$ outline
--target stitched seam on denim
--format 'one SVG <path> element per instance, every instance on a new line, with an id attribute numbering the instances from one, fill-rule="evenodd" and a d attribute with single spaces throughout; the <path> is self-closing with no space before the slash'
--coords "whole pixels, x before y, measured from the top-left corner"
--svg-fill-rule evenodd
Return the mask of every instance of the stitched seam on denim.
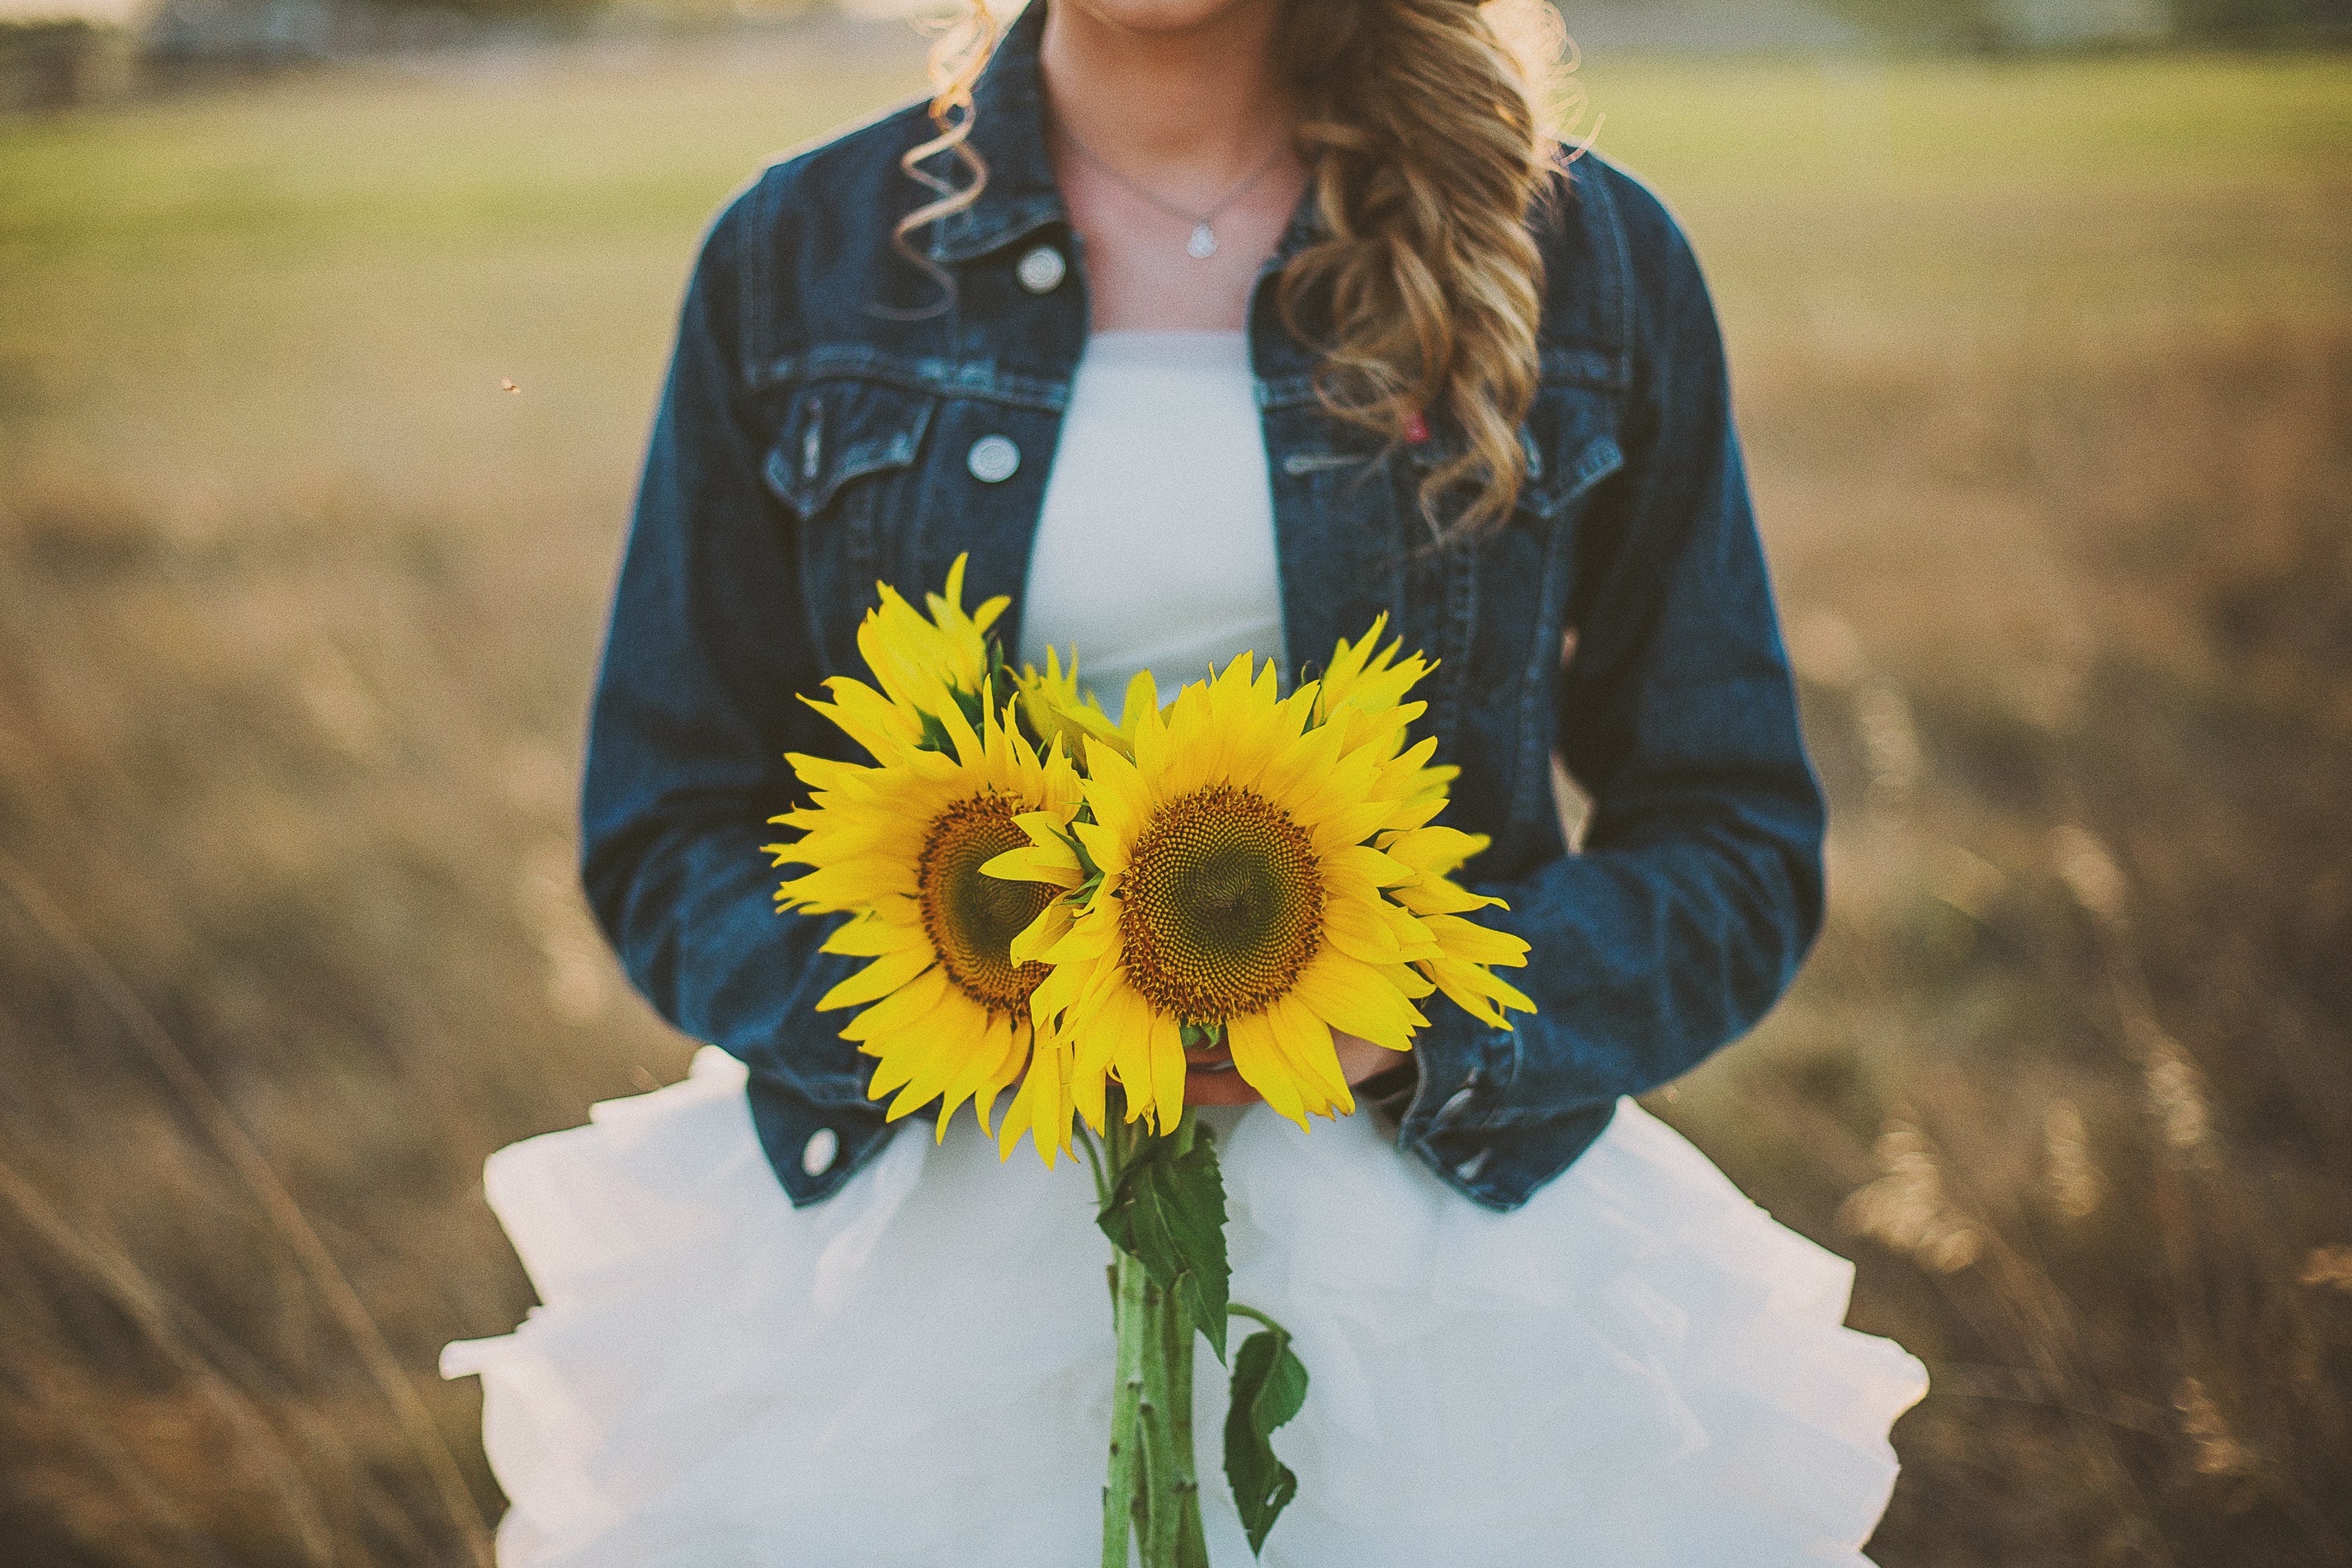
<path id="1" fill-rule="evenodd" d="M 1534 1107 L 1513 1110 L 1507 1105 L 1497 1109 L 1483 1120 L 1479 1126 L 1482 1131 L 1498 1131 L 1542 1124 L 1558 1119 L 1558 1111 L 1549 1107 Z"/>
<path id="2" fill-rule="evenodd" d="M 928 251 L 933 260 L 943 263 L 965 264 L 1007 248 L 1044 228 L 1066 219 L 1066 205 L 1056 196 L 1040 195 L 1024 198 L 1003 211 L 982 215 L 970 208 L 937 226 Z"/>
<path id="3" fill-rule="evenodd" d="M 1519 431 L 1520 441 L 1530 460 L 1528 481 L 1522 489 L 1517 505 L 1530 515 L 1547 521 L 1580 499 L 1589 489 L 1622 466 L 1622 454 L 1612 435 L 1598 435 L 1588 440 L 1574 461 L 1557 472 L 1554 482 L 1546 484 L 1546 469 L 1530 427 L 1523 422 Z M 1404 448 L 1405 459 L 1417 472 L 1432 470 L 1449 454 L 1436 449 L 1434 444 Z M 1612 419 L 1618 412 L 1615 400 L 1609 405 Z"/>
<path id="4" fill-rule="evenodd" d="M 772 275 L 777 248 L 769 232 L 769 180 L 763 169 L 736 198 L 743 210 L 737 212 L 733 203 L 727 211 L 734 215 L 734 274 L 737 294 L 737 374 L 748 389 L 757 387 L 753 367 L 771 339 L 769 311 L 776 293 Z"/>
<path id="5" fill-rule="evenodd" d="M 868 380 L 909 390 L 948 396 L 976 398 L 1051 413 L 1064 412 L 1068 402 L 1069 384 L 1002 370 L 984 363 L 958 362 L 935 356 L 911 361 L 865 346 L 824 346 L 769 362 L 751 374 L 753 388 L 763 391 L 792 383 L 835 377 Z"/>
<path id="6" fill-rule="evenodd" d="M 1539 806 L 1530 797 L 1538 776 L 1549 782 L 1551 723 L 1545 721 L 1543 697 L 1554 691 L 1554 683 L 1548 676 L 1547 666 L 1557 667 L 1565 614 L 1564 605 L 1554 616 L 1554 604 L 1559 597 L 1561 563 L 1569 553 L 1564 539 L 1570 530 L 1558 524 L 1549 529 L 1539 590 L 1536 633 L 1521 679 L 1522 686 L 1515 728 L 1520 742 L 1514 748 L 1506 822 L 1514 827 L 1534 823 Z"/>
<path id="7" fill-rule="evenodd" d="M 1623 466 L 1622 453 L 1612 436 L 1601 435 L 1589 440 L 1574 463 L 1567 467 L 1565 486 L 1549 489 L 1531 489 L 1526 504 L 1536 517 L 1550 521 L 1579 500 L 1591 489 Z"/>
<path id="8" fill-rule="evenodd" d="M 789 424 L 771 450 L 762 472 L 772 490 L 805 521 L 824 510 L 851 481 L 875 474 L 913 467 L 934 411 L 931 404 L 924 401 L 910 407 L 911 417 L 884 436 L 838 447 L 838 455 L 824 452 L 817 473 L 810 476 L 794 459 L 794 427 L 817 428 L 813 420 L 823 417 L 823 405 L 819 403 L 812 421 Z"/>
<path id="9" fill-rule="evenodd" d="M 1457 543 L 1444 550 L 1439 558 L 1446 574 L 1443 588 L 1444 597 L 1437 691 L 1432 705 L 1432 729 L 1438 738 L 1438 759 L 1452 760 L 1460 753 L 1459 726 L 1468 673 L 1476 605 L 1476 550 L 1474 544 Z"/>
<path id="10" fill-rule="evenodd" d="M 1310 374 L 1297 374 L 1258 381 L 1255 391 L 1260 410 L 1272 411 L 1313 405 L 1318 402 Z"/>
<path id="11" fill-rule="evenodd" d="M 1617 361 L 1612 353 L 1585 349 L 1544 344 L 1538 348 L 1538 383 L 1544 386 L 1579 386 L 1607 391 L 1622 390 L 1622 381 Z"/>
<path id="12" fill-rule="evenodd" d="M 1610 243 L 1608 254 L 1614 266 L 1603 276 L 1603 304 L 1613 299 L 1617 308 L 1617 329 L 1615 380 L 1617 387 L 1630 389 L 1633 384 L 1634 325 L 1634 305 L 1630 243 L 1612 193 L 1608 192 L 1606 180 L 1595 180 Z"/>

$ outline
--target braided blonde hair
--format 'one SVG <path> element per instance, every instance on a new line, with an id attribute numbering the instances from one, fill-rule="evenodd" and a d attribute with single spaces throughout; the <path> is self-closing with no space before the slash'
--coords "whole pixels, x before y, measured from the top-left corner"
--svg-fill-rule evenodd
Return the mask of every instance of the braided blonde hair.
<path id="1" fill-rule="evenodd" d="M 1289 0 L 1276 47 L 1304 110 L 1297 149 L 1310 169 L 1323 237 L 1288 260 L 1279 279 L 1279 308 L 1294 332 L 1313 318 L 1329 323 L 1318 349 L 1317 395 L 1331 415 L 1399 442 L 1418 437 L 1434 416 L 1460 432 L 1461 445 L 1420 481 L 1421 510 L 1441 537 L 1480 532 L 1507 517 L 1528 475 L 1517 432 L 1535 395 L 1544 266 L 1527 221 L 1543 192 L 1555 147 L 1544 108 L 1573 98 L 1561 91 L 1572 64 L 1556 12 L 1539 0 Z M 967 142 L 973 113 L 972 89 L 1016 6 L 967 0 L 935 37 L 930 62 L 936 137 L 908 152 L 901 166 L 937 195 L 898 223 L 898 240 L 909 255 L 913 232 L 971 204 L 988 179 L 984 163 Z M 972 177 L 960 185 L 919 165 L 951 152 Z"/>

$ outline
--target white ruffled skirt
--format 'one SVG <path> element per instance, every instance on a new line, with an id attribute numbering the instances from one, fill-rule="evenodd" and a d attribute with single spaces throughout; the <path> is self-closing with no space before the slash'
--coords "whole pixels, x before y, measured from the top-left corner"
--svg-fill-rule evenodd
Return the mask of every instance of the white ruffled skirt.
<path id="1" fill-rule="evenodd" d="M 939 1147 L 918 1123 L 830 1201 L 795 1212 L 753 1135 L 740 1063 L 707 1048 L 683 1084 L 597 1107 L 592 1124 L 509 1146 L 488 1163 L 487 1190 L 544 1302 L 509 1336 L 448 1346 L 444 1374 L 483 1376 L 487 1452 L 512 1503 L 498 1534 L 502 1568 L 1097 1568 L 1113 1347 L 1102 1238 L 1083 1161 L 1046 1172 L 1025 1143 L 1004 1163 L 965 1116 Z M 1265 1547 L 1271 1568 L 1607 1568 L 1858 1564 L 1896 1474 L 1887 1428 L 1926 1389 L 1922 1366 L 1895 1343 L 1843 1328 L 1852 1265 L 1770 1220 L 1687 1142 L 1629 1101 L 1574 1167 L 1507 1215 L 1479 1209 L 1396 1152 L 1368 1116 L 1298 1129 L 1260 1107 L 1238 1117 L 1223 1141 L 1234 1296 L 1290 1327 L 1312 1382 L 1305 1411 L 1274 1437 L 1300 1489 Z M 1212 1559 L 1236 1568 L 1252 1561 L 1222 1479 L 1223 1370 L 1202 1349 L 1194 1415 Z"/>

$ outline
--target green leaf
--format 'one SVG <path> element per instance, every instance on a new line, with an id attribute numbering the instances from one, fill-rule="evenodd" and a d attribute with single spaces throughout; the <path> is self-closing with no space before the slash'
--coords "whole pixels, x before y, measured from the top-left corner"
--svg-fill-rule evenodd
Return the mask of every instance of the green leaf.
<path id="1" fill-rule="evenodd" d="M 1097 1220 L 1109 1240 L 1139 1259 L 1153 1280 L 1182 1307 L 1191 1323 L 1206 1335 L 1220 1362 L 1224 1361 L 1230 1271 L 1223 1232 L 1226 1216 L 1224 1196 L 1211 1133 L 1196 1124 L 1184 1132 L 1145 1138 L 1129 1158 Z"/>
<path id="2" fill-rule="evenodd" d="M 968 691 L 950 685 L 950 693 L 970 729 L 976 734 L 982 730 L 982 717 L 987 709 L 988 696 L 981 691 Z"/>
<path id="3" fill-rule="evenodd" d="M 1307 1371 L 1291 1349 L 1290 1333 L 1254 1312 L 1269 1326 L 1244 1342 L 1232 1361 L 1231 1401 L 1224 1430 L 1224 1466 L 1238 1513 L 1255 1553 L 1258 1553 L 1280 1513 L 1297 1495 L 1297 1477 L 1276 1456 L 1269 1440 L 1273 1431 L 1293 1418 L 1303 1406 L 1308 1382 Z"/>
<path id="4" fill-rule="evenodd" d="M 1101 883 L 1104 874 L 1094 861 L 1083 840 L 1074 831 L 1056 829 L 1057 835 L 1075 856 L 1082 871 L 1083 880 L 1076 894 L 1081 900 Z M 1091 811 L 1082 805 L 1076 821 L 1092 821 Z"/>
<path id="5" fill-rule="evenodd" d="M 985 686 L 992 704 L 1000 710 L 1009 707 L 1018 689 L 1013 673 L 1005 660 L 1000 639 L 991 633 L 985 640 L 986 662 Z"/>

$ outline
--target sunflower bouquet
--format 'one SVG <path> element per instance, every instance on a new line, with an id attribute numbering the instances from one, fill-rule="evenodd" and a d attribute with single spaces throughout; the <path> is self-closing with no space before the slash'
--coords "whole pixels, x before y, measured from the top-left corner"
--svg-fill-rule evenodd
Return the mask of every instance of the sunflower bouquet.
<path id="1" fill-rule="evenodd" d="M 1430 664 L 1371 630 L 1339 646 L 1320 679 L 1283 695 L 1273 666 L 1244 655 L 1163 703 L 1149 671 L 1132 680 L 1115 722 L 1051 650 L 1045 669 L 1010 669 L 990 629 L 1009 601 L 963 609 L 961 558 L 921 611 L 885 584 L 856 640 L 875 683 L 839 677 L 812 703 L 873 758 L 867 764 L 792 755 L 810 802 L 773 820 L 798 836 L 769 848 L 777 865 L 802 868 L 777 892 L 780 909 L 843 919 L 824 947 L 870 963 L 820 998 L 819 1010 L 860 1008 L 842 1032 L 876 1062 L 867 1090 L 896 1119 L 936 1104 L 940 1129 L 968 1100 L 984 1131 L 1007 1089 L 1013 1099 L 992 1131 L 1005 1157 L 1025 1131 L 1048 1165 L 1079 1150 L 1090 1163 L 1108 1237 L 1118 1351 L 1103 1538 L 1104 1568 L 1206 1568 L 1191 1418 L 1194 1333 L 1224 1363 L 1232 1316 L 1260 1325 L 1233 1353 L 1223 1468 L 1254 1552 L 1297 1489 L 1269 1436 L 1304 1405 L 1307 1377 L 1279 1323 L 1229 1299 L 1224 1199 L 1212 1132 L 1184 1103 L 1188 1067 L 1209 1052 L 1292 1121 L 1353 1112 L 1334 1031 L 1402 1052 L 1428 1021 L 1420 1005 L 1437 993 L 1495 1028 L 1534 1005 L 1492 970 L 1525 963 L 1526 944 L 1469 918 L 1496 902 L 1452 879 L 1486 840 L 1437 824 L 1454 770 L 1433 763 L 1435 741 L 1408 737 L 1424 706 L 1407 698 Z"/>

